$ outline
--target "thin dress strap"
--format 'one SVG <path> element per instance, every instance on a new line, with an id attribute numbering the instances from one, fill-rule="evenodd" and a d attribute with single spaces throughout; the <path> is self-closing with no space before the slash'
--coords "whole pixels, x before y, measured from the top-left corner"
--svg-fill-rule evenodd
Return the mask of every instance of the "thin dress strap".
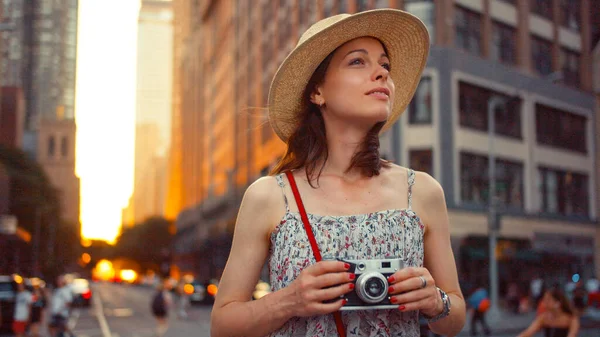
<path id="1" fill-rule="evenodd" d="M 288 201 L 285 192 L 285 183 L 283 179 L 283 177 L 285 173 L 279 173 L 281 174 L 277 174 L 275 177 L 279 186 L 281 187 L 285 205 L 286 213 L 289 213 L 290 209 L 289 211 Z"/>
<path id="2" fill-rule="evenodd" d="M 415 174 L 414 170 L 410 169 L 408 169 L 408 209 L 411 210 L 412 208 L 412 187 L 415 183 Z"/>

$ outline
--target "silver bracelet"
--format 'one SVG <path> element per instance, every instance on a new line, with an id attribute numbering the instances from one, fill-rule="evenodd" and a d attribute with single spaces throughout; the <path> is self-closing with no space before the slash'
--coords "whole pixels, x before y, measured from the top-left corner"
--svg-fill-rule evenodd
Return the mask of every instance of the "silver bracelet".
<path id="1" fill-rule="evenodd" d="M 432 317 L 430 317 L 424 314 L 422 315 L 429 321 L 427 322 L 432 323 L 440 320 L 446 317 L 450 314 L 451 304 L 450 298 L 449 297 L 443 290 L 438 287 L 436 287 L 441 297 L 443 305 L 443 309 L 441 313 L 436 316 Z"/>

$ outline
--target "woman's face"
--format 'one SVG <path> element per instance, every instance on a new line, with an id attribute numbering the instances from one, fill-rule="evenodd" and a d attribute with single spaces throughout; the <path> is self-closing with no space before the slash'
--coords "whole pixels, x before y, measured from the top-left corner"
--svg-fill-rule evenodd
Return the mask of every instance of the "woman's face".
<path id="1" fill-rule="evenodd" d="M 352 119 L 360 123 L 373 125 L 378 122 L 387 120 L 393 108 L 395 85 L 389 74 L 390 62 L 380 41 L 370 37 L 363 37 L 348 42 L 336 50 L 327 69 L 323 83 L 318 86 L 312 97 L 313 102 L 319 105 L 324 102 L 326 106 L 325 116 L 347 120 Z"/>

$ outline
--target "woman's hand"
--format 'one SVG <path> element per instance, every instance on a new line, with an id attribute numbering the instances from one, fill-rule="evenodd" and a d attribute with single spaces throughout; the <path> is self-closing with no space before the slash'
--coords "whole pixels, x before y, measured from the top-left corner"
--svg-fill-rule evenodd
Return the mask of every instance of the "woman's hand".
<path id="1" fill-rule="evenodd" d="M 424 314 L 430 317 L 434 317 L 440 314 L 444 310 L 442 300 L 439 292 L 435 285 L 435 282 L 429 271 L 425 268 L 408 267 L 400 270 L 388 277 L 390 299 L 391 303 L 398 304 L 401 311 L 408 311 L 419 310 Z"/>
<path id="2" fill-rule="evenodd" d="M 338 310 L 345 304 L 345 300 L 340 297 L 354 289 L 354 283 L 349 283 L 356 278 L 354 274 L 347 272 L 350 266 L 349 264 L 337 261 L 321 261 L 304 269 L 297 278 L 288 287 L 290 299 L 293 304 L 293 316 L 298 316 L 302 317 L 327 314 Z M 333 301 L 325 303 L 323 301 Z"/>

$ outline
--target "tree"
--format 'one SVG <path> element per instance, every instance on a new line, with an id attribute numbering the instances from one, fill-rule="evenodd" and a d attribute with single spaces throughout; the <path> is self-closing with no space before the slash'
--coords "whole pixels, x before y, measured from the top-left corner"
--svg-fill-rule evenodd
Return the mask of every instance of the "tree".
<path id="1" fill-rule="evenodd" d="M 31 233 L 35 241 L 36 224 L 39 224 L 39 245 L 37 251 L 42 269 L 48 272 L 59 272 L 58 267 L 68 265 L 68 262 L 75 259 L 74 248 L 79 242 L 79 233 L 73 233 L 73 229 L 66 225 L 61 218 L 61 204 L 58 190 L 52 184 L 41 166 L 26 153 L 20 149 L 0 144 L 0 164 L 3 165 L 10 179 L 10 202 L 9 213 L 17 217 L 19 226 Z M 76 226 L 76 231 L 80 228 Z"/>
<path id="2" fill-rule="evenodd" d="M 158 271 L 161 263 L 165 259 L 164 252 L 171 252 L 172 236 L 169 232 L 170 222 L 164 218 L 160 217 L 150 217 L 143 222 L 123 230 L 115 246 L 115 257 L 128 258 L 138 262 L 144 269 L 152 269 Z"/>

